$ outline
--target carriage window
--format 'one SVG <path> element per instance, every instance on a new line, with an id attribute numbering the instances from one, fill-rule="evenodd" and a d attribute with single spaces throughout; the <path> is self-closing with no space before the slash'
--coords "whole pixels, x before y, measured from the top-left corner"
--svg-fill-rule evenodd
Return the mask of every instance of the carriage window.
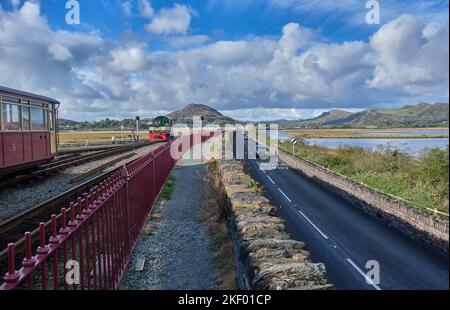
<path id="1" fill-rule="evenodd" d="M 16 105 L 7 104 L 3 104 L 2 106 L 3 122 L 3 127 L 6 131 L 10 131 L 21 130 L 20 109 L 20 107 Z"/>
<path id="2" fill-rule="evenodd" d="M 40 107 L 44 107 L 45 105 L 43 103 L 37 102 L 31 102 L 32 106 Z"/>
<path id="3" fill-rule="evenodd" d="M 30 108 L 28 107 L 22 106 L 22 122 L 23 130 L 31 130 L 30 117 Z"/>
<path id="4" fill-rule="evenodd" d="M 32 126 L 32 130 L 45 130 L 45 117 L 44 110 L 40 109 L 32 108 L 31 111 Z"/>
<path id="5" fill-rule="evenodd" d="M 4 96 L 2 96 L 2 100 L 3 102 L 14 103 L 20 103 L 20 99 L 12 97 Z"/>

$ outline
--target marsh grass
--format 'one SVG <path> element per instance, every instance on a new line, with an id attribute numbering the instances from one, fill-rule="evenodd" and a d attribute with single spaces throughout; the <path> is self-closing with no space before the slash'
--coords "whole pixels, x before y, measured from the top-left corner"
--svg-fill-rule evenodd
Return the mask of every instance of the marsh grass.
<path id="1" fill-rule="evenodd" d="M 378 134 L 373 133 L 374 130 L 353 128 L 349 129 L 339 129 L 287 129 L 282 131 L 286 134 L 291 135 L 297 138 L 335 138 L 358 139 L 404 139 L 411 138 L 415 139 L 426 138 L 448 138 L 448 134 L 433 134 L 413 135 L 408 134 L 408 131 L 419 131 L 434 130 L 448 130 L 448 128 L 405 128 L 397 129 L 393 128 L 388 130 L 384 129 L 378 129 L 374 131 Z M 391 132 L 396 130 L 396 134 L 385 134 L 384 131 Z"/>
<path id="2" fill-rule="evenodd" d="M 419 157 L 413 157 L 390 148 L 380 147 L 375 151 L 364 149 L 360 147 L 344 147 L 337 149 L 331 149 L 320 146 L 306 144 L 302 141 L 296 148 L 295 155 L 322 166 L 388 194 L 399 197 L 418 208 L 425 208 L 436 209 L 442 212 L 448 213 L 449 203 L 449 147 L 443 150 L 437 148 L 424 150 Z M 288 152 L 292 154 L 292 146 L 288 141 L 279 146 Z"/>

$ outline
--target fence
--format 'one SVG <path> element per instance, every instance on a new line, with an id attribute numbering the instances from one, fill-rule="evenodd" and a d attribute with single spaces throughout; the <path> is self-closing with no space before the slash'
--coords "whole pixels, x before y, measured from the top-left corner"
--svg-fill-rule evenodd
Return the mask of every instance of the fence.
<path id="1" fill-rule="evenodd" d="M 52 215 L 51 222 L 50 235 L 48 239 L 45 223 L 40 223 L 39 247 L 32 253 L 33 244 L 29 232 L 25 233 L 25 253 L 15 253 L 15 244 L 8 244 L 8 271 L 4 278 L 4 283 L 0 286 L 0 290 L 30 289 L 97 289 L 106 290 L 118 288 L 122 276 L 129 261 L 132 250 L 138 238 L 140 231 L 152 209 L 155 202 L 176 162 L 187 150 L 181 147 L 207 140 L 209 138 L 196 133 L 199 137 L 186 136 L 165 144 L 124 167 L 106 180 L 97 185 L 82 197 L 78 197 L 76 203 L 70 203 L 69 209 L 63 208 L 59 215 Z M 171 147 L 178 149 L 178 157 L 171 156 Z M 16 271 L 16 263 L 21 261 L 21 268 Z"/>

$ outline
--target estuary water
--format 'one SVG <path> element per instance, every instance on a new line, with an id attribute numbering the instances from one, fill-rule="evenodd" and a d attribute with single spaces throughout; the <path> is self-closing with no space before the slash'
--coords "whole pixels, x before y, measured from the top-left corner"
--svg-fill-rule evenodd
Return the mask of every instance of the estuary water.
<path id="1" fill-rule="evenodd" d="M 372 139 L 368 138 L 308 138 L 304 140 L 310 144 L 319 145 L 330 148 L 337 148 L 345 146 L 349 146 L 360 147 L 368 149 L 376 150 L 381 147 L 387 147 L 398 150 L 404 153 L 414 156 L 419 156 L 425 149 L 438 148 L 444 149 L 449 143 L 449 139 L 447 138 L 394 138 L 385 138 L 381 139 L 377 138 Z M 422 130 L 380 131 L 357 131 L 366 135 L 378 135 L 382 134 L 387 135 L 406 135 L 411 136 L 434 135 L 448 135 L 448 130 L 434 130 Z M 287 134 L 284 132 L 279 132 L 278 136 L 279 140 L 283 142 L 292 138 L 292 136 Z"/>
<path id="2" fill-rule="evenodd" d="M 381 147 L 388 147 L 392 149 L 396 149 L 402 152 L 415 156 L 419 156 L 425 149 L 436 148 L 444 149 L 449 143 L 449 138 L 419 138 L 397 139 L 347 139 L 343 138 L 339 139 L 335 138 L 309 138 L 311 139 L 305 139 L 306 143 L 324 146 L 330 148 L 338 148 L 344 146 L 352 146 L 375 150 Z"/>

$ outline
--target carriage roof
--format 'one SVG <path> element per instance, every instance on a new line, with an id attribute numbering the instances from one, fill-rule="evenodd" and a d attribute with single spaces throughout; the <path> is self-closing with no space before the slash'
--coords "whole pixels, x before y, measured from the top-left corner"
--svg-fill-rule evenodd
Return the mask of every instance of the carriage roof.
<path id="1" fill-rule="evenodd" d="M 24 91 L 14 89 L 6 87 L 0 85 L 0 94 L 10 95 L 11 96 L 24 97 L 31 100 L 35 100 L 44 101 L 48 103 L 56 104 L 60 105 L 60 102 L 54 99 L 45 96 L 39 95 Z"/>

